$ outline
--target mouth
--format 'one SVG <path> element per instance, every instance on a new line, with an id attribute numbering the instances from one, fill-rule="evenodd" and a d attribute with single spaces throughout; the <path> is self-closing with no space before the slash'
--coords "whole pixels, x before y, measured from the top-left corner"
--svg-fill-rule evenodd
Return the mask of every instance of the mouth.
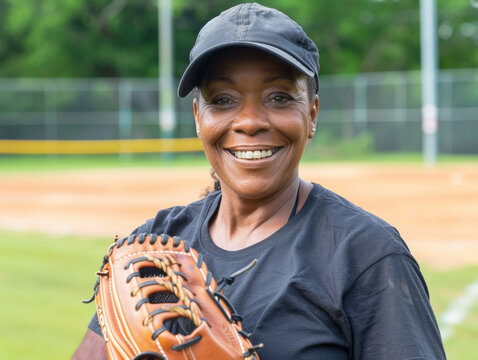
<path id="1" fill-rule="evenodd" d="M 253 160 L 260 160 L 271 157 L 273 155 L 278 151 L 281 149 L 278 147 L 279 148 L 260 150 L 248 150 L 244 151 L 238 150 L 228 150 L 232 155 L 238 159 Z"/>

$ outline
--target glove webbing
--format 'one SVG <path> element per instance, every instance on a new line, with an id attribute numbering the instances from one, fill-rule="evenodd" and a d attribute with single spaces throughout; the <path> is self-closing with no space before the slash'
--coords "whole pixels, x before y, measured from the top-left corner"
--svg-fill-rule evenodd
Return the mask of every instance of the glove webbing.
<path id="1" fill-rule="evenodd" d="M 162 310 L 165 311 L 175 312 L 182 316 L 191 320 L 195 326 L 199 326 L 201 323 L 199 316 L 199 306 L 191 299 L 192 297 L 188 289 L 183 287 L 182 283 L 179 277 L 172 268 L 173 262 L 169 256 L 166 256 L 162 259 L 148 255 L 134 260 L 139 261 L 143 261 L 141 260 L 152 262 L 155 266 L 163 271 L 169 278 L 169 280 L 164 278 L 156 279 L 150 282 L 144 283 L 140 286 L 136 287 L 131 293 L 131 296 L 136 296 L 140 289 L 145 286 L 159 284 L 175 295 L 178 299 L 184 303 L 184 306 L 171 306 L 163 307 Z M 155 313 L 151 313 L 142 323 L 146 326 L 151 322 Z M 131 262 L 124 266 L 126 270 L 131 264 Z"/>

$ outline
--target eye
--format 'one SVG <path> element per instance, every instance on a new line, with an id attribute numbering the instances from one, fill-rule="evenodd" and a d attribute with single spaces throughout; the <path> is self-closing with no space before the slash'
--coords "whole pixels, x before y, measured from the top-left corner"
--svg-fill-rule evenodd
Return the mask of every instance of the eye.
<path id="1" fill-rule="evenodd" d="M 213 99 L 212 104 L 222 106 L 232 104 L 233 101 L 230 98 L 222 96 L 223 97 L 218 97 Z"/>
<path id="2" fill-rule="evenodd" d="M 207 106 L 218 111 L 225 111 L 230 109 L 234 107 L 238 103 L 238 99 L 235 95 L 228 92 L 224 92 L 220 91 L 222 92 L 217 92 L 210 97 L 210 99 L 205 99 Z"/>
<path id="3" fill-rule="evenodd" d="M 271 96 L 270 100 L 272 103 L 281 104 L 285 104 L 292 100 L 291 96 L 290 96 L 286 94 L 275 94 Z"/>

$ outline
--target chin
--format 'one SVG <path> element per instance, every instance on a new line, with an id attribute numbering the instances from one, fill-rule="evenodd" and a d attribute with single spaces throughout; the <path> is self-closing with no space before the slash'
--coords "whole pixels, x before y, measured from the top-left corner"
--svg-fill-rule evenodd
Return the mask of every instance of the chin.
<path id="1" fill-rule="evenodd" d="M 264 181 L 251 180 L 249 181 L 244 181 L 239 184 L 230 184 L 225 184 L 228 190 L 240 197 L 246 199 L 259 199 L 268 196 L 272 195 L 274 193 L 273 184 L 271 181 L 264 180 Z"/>

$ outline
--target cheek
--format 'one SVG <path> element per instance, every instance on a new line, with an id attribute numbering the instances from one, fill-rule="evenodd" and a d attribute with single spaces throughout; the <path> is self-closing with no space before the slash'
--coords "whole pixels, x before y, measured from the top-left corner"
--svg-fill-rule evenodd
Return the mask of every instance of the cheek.
<path id="1" fill-rule="evenodd" d="M 277 125 L 281 130 L 292 142 L 299 143 L 307 141 L 309 132 L 309 121 L 306 112 L 300 110 L 296 110 L 282 117 L 280 122 L 277 122 Z"/>
<path id="2" fill-rule="evenodd" d="M 200 137 L 204 147 L 205 151 L 209 151 L 214 148 L 220 147 L 221 140 L 227 132 L 227 127 L 226 122 L 221 119 L 210 117 L 207 112 L 198 116 L 198 124 L 201 136 Z"/>
<path id="3" fill-rule="evenodd" d="M 223 131 L 221 127 L 221 124 L 216 121 L 204 120 L 206 121 L 200 121 L 199 123 L 200 129 L 202 136 L 203 141 L 209 143 L 213 143 L 217 141 L 220 137 Z"/>

